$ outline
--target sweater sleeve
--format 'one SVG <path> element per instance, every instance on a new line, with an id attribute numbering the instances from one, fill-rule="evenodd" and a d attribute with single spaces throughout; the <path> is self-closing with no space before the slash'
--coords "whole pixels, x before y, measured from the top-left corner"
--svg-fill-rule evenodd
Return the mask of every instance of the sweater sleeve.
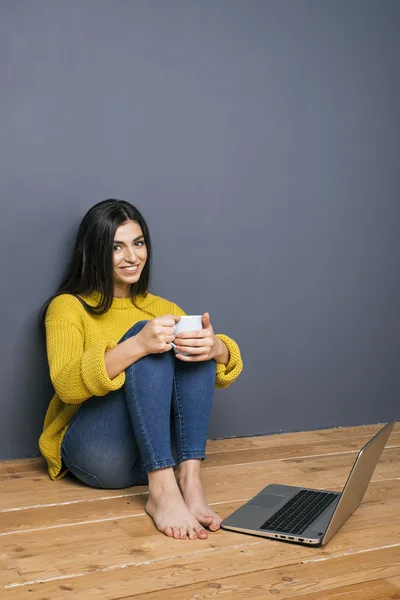
<path id="1" fill-rule="evenodd" d="M 81 403 L 92 396 L 103 396 L 110 392 L 121 388 L 125 382 L 125 372 L 123 371 L 112 380 L 108 376 L 105 366 L 105 352 L 116 346 L 118 342 L 112 339 L 105 339 L 84 351 L 83 333 L 77 325 L 64 319 L 47 319 L 46 324 L 46 340 L 48 361 L 50 370 L 50 378 L 56 393 L 63 402 L 71 404 Z"/>
<path id="2" fill-rule="evenodd" d="M 216 334 L 216 336 L 222 340 L 228 348 L 229 354 L 229 361 L 227 365 L 216 363 L 216 373 L 215 388 L 225 388 L 232 384 L 237 379 L 243 368 L 243 364 L 239 347 L 235 341 L 226 335 L 222 334 Z M 185 316 L 186 314 L 177 304 L 173 304 L 172 314 L 175 314 L 181 316 Z"/>
<path id="3" fill-rule="evenodd" d="M 216 379 L 215 388 L 226 388 L 234 382 L 240 374 L 243 368 L 243 364 L 239 347 L 235 341 L 229 337 L 223 334 L 216 334 L 216 336 L 224 342 L 228 349 L 229 353 L 229 360 L 227 365 L 216 363 Z"/>

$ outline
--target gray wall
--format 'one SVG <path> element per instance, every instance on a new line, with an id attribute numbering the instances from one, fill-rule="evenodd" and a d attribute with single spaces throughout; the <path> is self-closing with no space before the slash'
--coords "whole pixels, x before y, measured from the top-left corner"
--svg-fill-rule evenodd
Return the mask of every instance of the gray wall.
<path id="1" fill-rule="evenodd" d="M 239 341 L 246 368 L 233 387 L 216 392 L 209 437 L 239 436 L 385 421 L 398 413 L 400 384 L 398 357 L 400 332 L 399 233 L 399 51 L 400 2 L 396 0 L 142 0 L 19 0 L 14 2 L 0 1 L 1 201 L 1 388 L 0 457 L 17 457 L 38 454 L 37 440 L 52 392 L 45 353 L 35 324 L 39 307 L 54 290 L 66 264 L 80 220 L 91 205 L 110 196 L 127 199 L 138 206 L 148 220 L 155 247 L 155 267 L 151 291 L 177 302 L 189 313 L 210 312 L 214 327 Z"/>

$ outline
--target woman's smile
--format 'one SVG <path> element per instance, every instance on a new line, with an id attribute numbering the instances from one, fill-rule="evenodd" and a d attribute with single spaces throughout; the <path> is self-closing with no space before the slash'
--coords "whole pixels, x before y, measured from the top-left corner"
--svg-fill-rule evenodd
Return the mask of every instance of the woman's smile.
<path id="1" fill-rule="evenodd" d="M 134 265 L 136 266 L 123 267 L 119 267 L 120 270 L 126 274 L 131 275 L 136 273 L 139 269 L 139 265 Z"/>

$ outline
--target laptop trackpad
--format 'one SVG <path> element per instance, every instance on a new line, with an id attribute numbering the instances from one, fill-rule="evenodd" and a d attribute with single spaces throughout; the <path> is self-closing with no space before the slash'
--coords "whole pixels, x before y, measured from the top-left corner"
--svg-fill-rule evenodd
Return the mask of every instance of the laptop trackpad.
<path id="1" fill-rule="evenodd" d="M 247 506 L 259 506 L 265 508 L 273 508 L 283 501 L 287 497 L 273 494 L 259 494 L 254 498 L 247 503 Z"/>

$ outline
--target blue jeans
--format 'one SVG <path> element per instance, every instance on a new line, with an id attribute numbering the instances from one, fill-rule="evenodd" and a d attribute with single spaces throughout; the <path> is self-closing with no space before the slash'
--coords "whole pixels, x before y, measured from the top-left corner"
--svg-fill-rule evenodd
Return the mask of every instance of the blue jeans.
<path id="1" fill-rule="evenodd" d="M 185 460 L 196 458 L 204 460 L 208 429 L 214 392 L 216 365 L 214 360 L 190 363 L 176 359 L 172 350 L 161 354 L 149 354 L 131 365 L 125 371 L 125 383 L 123 387 L 102 397 L 93 396 L 83 403 L 69 425 L 61 446 L 61 454 L 64 464 L 73 475 L 88 485 L 99 488 L 122 488 L 130 486 L 148 484 L 148 473 L 155 470 L 176 465 L 173 452 L 178 463 Z M 135 335 L 143 328 L 147 321 L 139 321 L 121 338 L 121 342 Z"/>

